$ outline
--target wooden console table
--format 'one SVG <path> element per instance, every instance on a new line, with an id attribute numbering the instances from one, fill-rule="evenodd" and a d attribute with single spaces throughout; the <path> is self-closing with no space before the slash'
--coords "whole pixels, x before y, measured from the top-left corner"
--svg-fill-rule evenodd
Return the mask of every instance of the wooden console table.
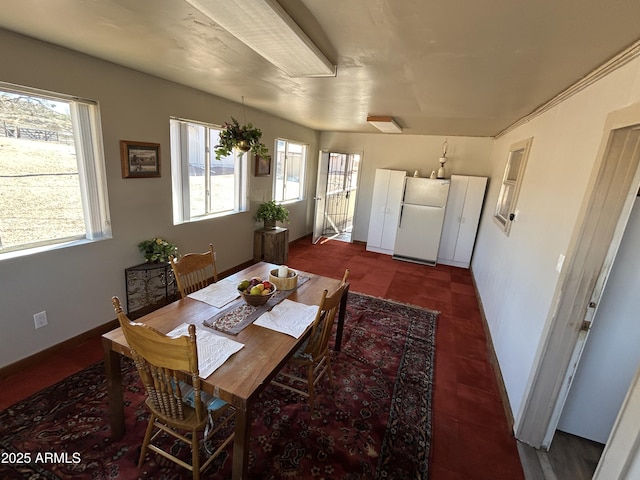
<path id="1" fill-rule="evenodd" d="M 262 229 L 254 231 L 254 261 L 258 262 L 262 261 L 281 265 L 286 263 L 288 258 L 289 239 L 288 238 L 288 229 L 280 227 L 273 229 Z"/>

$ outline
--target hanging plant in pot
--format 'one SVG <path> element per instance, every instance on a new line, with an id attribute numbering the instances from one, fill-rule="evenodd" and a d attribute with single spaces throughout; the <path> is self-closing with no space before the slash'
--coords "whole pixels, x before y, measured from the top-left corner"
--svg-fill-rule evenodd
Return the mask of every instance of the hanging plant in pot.
<path id="1" fill-rule="evenodd" d="M 227 156 L 236 148 L 241 151 L 240 155 L 248 151 L 252 151 L 256 155 L 264 157 L 268 154 L 268 149 L 261 141 L 262 133 L 260 129 L 254 127 L 251 123 L 241 126 L 235 118 L 231 117 L 231 122 L 226 122 L 222 125 L 224 129 L 220 132 L 219 144 L 215 146 L 215 153 L 217 161 Z"/>
<path id="2" fill-rule="evenodd" d="M 276 222 L 289 223 L 289 212 L 287 208 L 280 204 L 278 204 L 273 200 L 260 204 L 254 218 L 257 220 L 263 220 L 265 229 L 276 229 Z"/>

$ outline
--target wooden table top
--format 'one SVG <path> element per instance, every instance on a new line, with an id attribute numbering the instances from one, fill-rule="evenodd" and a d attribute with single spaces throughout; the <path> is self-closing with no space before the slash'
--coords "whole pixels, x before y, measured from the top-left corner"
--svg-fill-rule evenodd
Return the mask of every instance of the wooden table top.
<path id="1" fill-rule="evenodd" d="M 285 334 L 251 324 L 236 335 L 231 335 L 212 329 L 208 330 L 244 344 L 244 348 L 230 357 L 226 362 L 202 382 L 202 389 L 240 408 L 246 409 L 246 405 L 265 387 L 305 339 L 306 334 L 297 339 Z M 201 326 L 203 322 L 222 310 L 202 302 L 185 297 L 135 320 L 153 327 L 165 334 L 182 323 L 191 323 Z M 323 290 L 333 291 L 341 284 L 339 280 L 303 272 L 298 272 L 310 278 L 287 298 L 291 300 L 315 306 L 320 302 Z M 279 265 L 260 262 L 229 277 L 238 281 L 255 276 L 268 279 L 270 271 Z M 110 341 L 112 350 L 130 357 L 128 346 L 121 329 L 118 328 L 103 335 L 103 339 Z"/>

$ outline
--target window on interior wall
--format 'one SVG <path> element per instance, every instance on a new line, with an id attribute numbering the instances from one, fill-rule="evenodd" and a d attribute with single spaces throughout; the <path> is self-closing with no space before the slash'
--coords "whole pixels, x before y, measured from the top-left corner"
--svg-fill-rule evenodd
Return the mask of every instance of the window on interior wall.
<path id="1" fill-rule="evenodd" d="M 175 224 L 195 221 L 211 217 L 231 214 L 247 210 L 247 184 L 248 180 L 247 169 L 249 153 L 241 155 L 236 151 L 218 161 L 215 155 L 215 146 L 219 143 L 220 127 L 207 124 L 177 119 L 170 119 L 171 141 L 172 189 L 174 221 Z"/>
<path id="2" fill-rule="evenodd" d="M 306 159 L 307 147 L 306 145 L 282 139 L 276 139 L 276 146 L 274 184 L 274 199 L 279 202 L 302 200 L 304 193 L 304 180 L 306 168 Z"/>
<path id="3" fill-rule="evenodd" d="M 64 95 L 11 85 L 0 82 L 0 255 L 37 247 L 52 247 L 79 240 L 97 240 L 111 237 L 102 139 L 98 105 L 94 102 Z"/>
<path id="4" fill-rule="evenodd" d="M 510 148 L 496 207 L 494 219 L 504 232 L 509 235 L 512 223 L 516 220 L 516 210 L 517 200 L 523 178 L 527 160 L 533 138 L 529 139 L 513 144 Z"/>

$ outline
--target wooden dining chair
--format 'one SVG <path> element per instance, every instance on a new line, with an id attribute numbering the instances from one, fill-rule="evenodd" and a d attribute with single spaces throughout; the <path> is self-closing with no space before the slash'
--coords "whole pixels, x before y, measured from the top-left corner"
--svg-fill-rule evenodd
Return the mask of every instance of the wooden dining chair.
<path id="1" fill-rule="evenodd" d="M 312 413 L 314 409 L 315 397 L 315 387 L 326 372 L 331 380 L 333 376 L 329 351 L 329 342 L 332 332 L 334 323 L 346 285 L 349 272 L 347 268 L 339 286 L 330 296 L 327 289 L 323 291 L 316 316 L 312 325 L 308 339 L 289 360 L 287 369 L 279 372 L 279 376 L 284 377 L 281 381 L 277 376 L 271 383 L 307 397 Z M 301 376 L 304 371 L 305 376 Z"/>
<path id="2" fill-rule="evenodd" d="M 199 479 L 201 474 L 234 438 L 233 431 L 223 439 L 215 440 L 219 447 L 214 451 L 209 453 L 207 443 L 214 434 L 235 417 L 235 410 L 227 403 L 220 399 L 208 395 L 200 390 L 195 325 L 188 325 L 189 336 L 169 337 L 142 323 L 132 323 L 123 312 L 118 297 L 112 297 L 112 303 L 130 349 L 135 364 L 147 394 L 146 405 L 150 411 L 150 418 L 142 446 L 138 464 L 138 469 L 142 467 L 148 450 L 155 452 L 192 472 L 193 479 Z M 190 463 L 161 448 L 159 443 L 153 443 L 163 431 L 188 444 L 192 452 Z M 201 464 L 200 453 L 203 446 L 209 456 L 205 462 Z M 189 437 L 180 432 L 190 432 Z M 181 379 L 188 378 L 189 384 Z"/>
<path id="3" fill-rule="evenodd" d="M 172 256 L 169 259 L 174 275 L 176 282 L 182 298 L 209 285 L 212 278 L 214 283 L 218 281 L 218 275 L 215 258 L 214 246 L 210 243 L 208 252 L 202 253 L 190 253 L 186 254 L 179 259 Z"/>

